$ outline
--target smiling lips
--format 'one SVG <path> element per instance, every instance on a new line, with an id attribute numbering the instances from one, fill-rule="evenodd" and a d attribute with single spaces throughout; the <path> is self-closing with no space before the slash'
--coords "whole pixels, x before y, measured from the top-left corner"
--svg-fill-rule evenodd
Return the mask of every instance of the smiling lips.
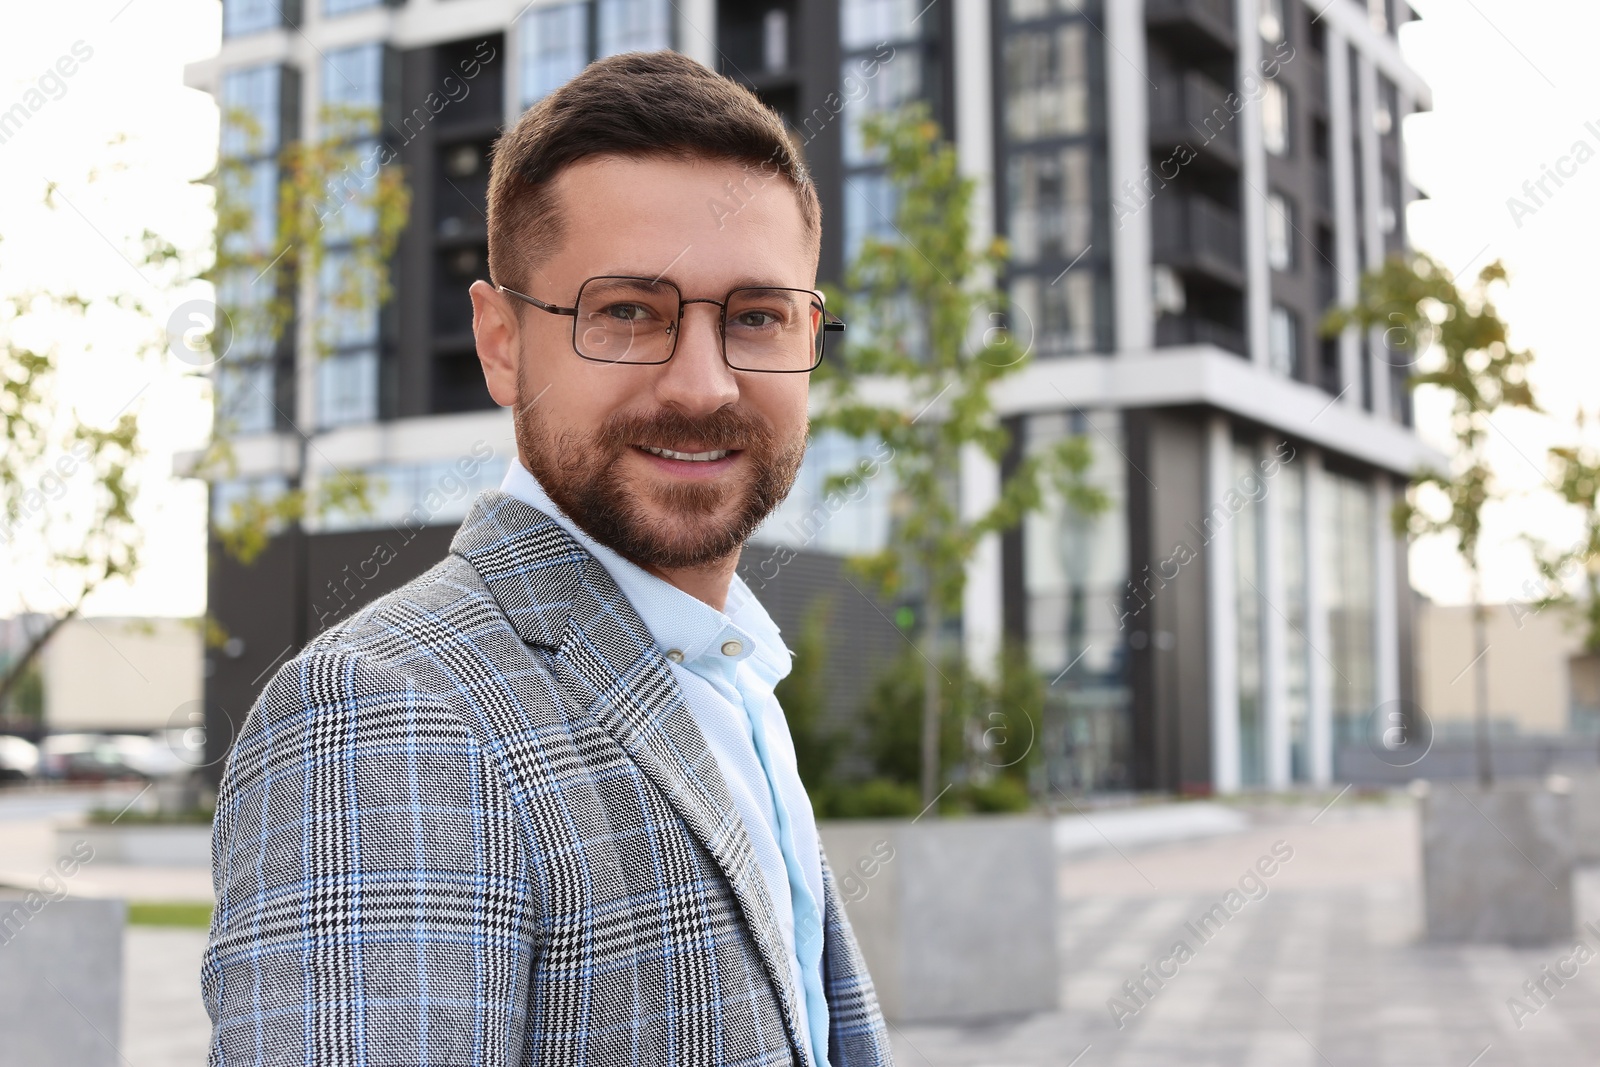
<path id="1" fill-rule="evenodd" d="M 677 451 L 665 448 L 640 445 L 642 450 L 663 458 L 691 462 L 709 462 L 722 459 L 730 455 L 733 450 L 721 449 L 693 453 Z"/>

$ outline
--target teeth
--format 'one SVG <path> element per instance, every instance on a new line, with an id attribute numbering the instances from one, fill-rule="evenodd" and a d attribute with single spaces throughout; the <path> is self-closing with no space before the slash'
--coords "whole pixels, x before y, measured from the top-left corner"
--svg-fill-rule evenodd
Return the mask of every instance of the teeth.
<path id="1" fill-rule="evenodd" d="M 695 453 L 686 453 L 663 448 L 648 446 L 640 446 L 646 451 L 664 458 L 694 462 L 702 462 L 718 460 L 727 456 L 731 450 L 724 449 Z"/>

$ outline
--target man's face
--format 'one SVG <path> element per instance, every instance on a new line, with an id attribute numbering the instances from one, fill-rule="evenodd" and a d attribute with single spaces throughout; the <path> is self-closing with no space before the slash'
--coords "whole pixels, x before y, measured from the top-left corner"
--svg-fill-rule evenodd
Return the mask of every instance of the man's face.
<path id="1" fill-rule="evenodd" d="M 519 454 L 558 506 L 592 536 L 638 564 L 657 569 L 702 567 L 730 557 L 791 488 L 803 455 L 807 430 L 808 374 L 735 371 L 721 356 L 716 305 L 685 302 L 680 334 L 669 362 L 653 365 L 586 361 L 573 350 L 574 319 L 522 305 L 519 325 L 512 299 L 481 282 L 474 285 L 474 328 L 491 393 L 500 405 L 513 405 Z M 561 249 L 528 273 L 527 294 L 571 308 L 585 279 L 625 274 L 673 282 L 685 300 L 722 300 L 731 288 L 752 285 L 812 289 L 817 257 L 793 190 L 781 177 L 751 182 L 751 172 L 734 163 L 592 157 L 565 169 L 552 184 L 566 222 Z M 729 196 L 730 181 L 745 206 Z"/>

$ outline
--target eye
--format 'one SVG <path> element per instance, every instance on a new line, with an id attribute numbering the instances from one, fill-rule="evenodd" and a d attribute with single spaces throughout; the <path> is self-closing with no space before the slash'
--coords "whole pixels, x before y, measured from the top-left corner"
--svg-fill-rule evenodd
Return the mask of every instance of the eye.
<path id="1" fill-rule="evenodd" d="M 634 303 L 618 303 L 610 305 L 603 309 L 602 314 L 620 321 L 633 322 L 640 321 L 648 317 L 651 313 L 650 309 L 642 304 Z"/>
<path id="2" fill-rule="evenodd" d="M 780 324 L 782 320 L 777 314 L 770 311 L 753 309 L 739 312 L 732 320 L 733 324 L 742 328 L 751 329 L 761 329 Z"/>

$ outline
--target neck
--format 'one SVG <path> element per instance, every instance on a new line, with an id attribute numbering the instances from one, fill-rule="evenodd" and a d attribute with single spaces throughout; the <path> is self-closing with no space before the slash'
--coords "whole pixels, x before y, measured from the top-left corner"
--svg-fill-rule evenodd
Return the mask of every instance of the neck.
<path id="1" fill-rule="evenodd" d="M 739 554 L 735 552 L 721 560 L 700 567 L 684 568 L 662 568 L 646 565 L 644 569 L 684 592 L 720 611 L 724 611 L 730 584 L 737 567 Z"/>

